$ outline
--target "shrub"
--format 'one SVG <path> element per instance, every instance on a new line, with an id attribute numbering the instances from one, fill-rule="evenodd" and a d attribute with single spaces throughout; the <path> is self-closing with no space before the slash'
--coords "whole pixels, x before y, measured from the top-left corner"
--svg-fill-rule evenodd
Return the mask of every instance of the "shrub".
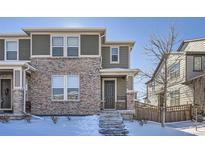
<path id="1" fill-rule="evenodd" d="M 58 120 L 58 117 L 56 116 L 51 116 L 51 118 L 54 124 L 56 124 Z"/>
<path id="2" fill-rule="evenodd" d="M 24 118 L 29 124 L 31 122 L 32 116 L 33 115 L 27 114 L 25 116 L 24 114 Z"/>
<path id="3" fill-rule="evenodd" d="M 10 119 L 10 117 L 6 115 L 2 115 L 1 117 L 0 115 L 0 121 L 3 123 L 8 123 Z"/>

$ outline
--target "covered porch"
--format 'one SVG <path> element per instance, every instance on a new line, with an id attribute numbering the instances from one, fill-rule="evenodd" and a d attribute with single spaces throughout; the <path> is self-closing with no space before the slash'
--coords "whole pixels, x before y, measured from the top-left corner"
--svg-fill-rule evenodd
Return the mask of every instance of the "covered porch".
<path id="1" fill-rule="evenodd" d="M 134 90 L 134 76 L 137 75 L 138 71 L 137 69 L 101 69 L 101 109 L 107 109 L 126 110 L 134 110 L 134 102 L 136 98 L 136 93 Z"/>
<path id="2" fill-rule="evenodd" d="M 22 114 L 26 113 L 26 101 L 28 88 L 27 83 L 27 79 L 31 71 L 35 71 L 35 67 L 34 69 L 29 63 L 25 62 L 1 62 L 0 67 L 0 114 L 22 115 Z"/>

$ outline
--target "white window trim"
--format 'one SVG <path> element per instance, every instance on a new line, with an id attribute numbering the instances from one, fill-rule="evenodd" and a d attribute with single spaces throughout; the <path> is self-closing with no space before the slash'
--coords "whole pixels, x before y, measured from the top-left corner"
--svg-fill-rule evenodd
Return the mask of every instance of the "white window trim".
<path id="1" fill-rule="evenodd" d="M 51 56 L 54 57 L 64 57 L 65 53 L 64 54 L 65 50 L 64 52 L 65 48 L 65 37 L 62 35 L 53 35 L 50 37 L 51 47 Z M 62 37 L 63 39 L 63 46 L 53 46 L 53 38 L 55 38 L 56 37 Z M 61 56 L 53 56 L 53 48 L 56 47 L 62 47 L 63 49 L 63 55 Z"/>
<path id="2" fill-rule="evenodd" d="M 18 61 L 19 59 L 19 40 L 17 39 L 6 39 L 4 43 L 4 60 L 7 61 Z M 17 44 L 17 50 L 16 48 L 17 54 L 17 59 L 15 60 L 8 60 L 7 57 L 7 42 L 11 42 L 9 41 L 15 41 Z"/>
<path id="3" fill-rule="evenodd" d="M 80 75 L 70 74 L 66 75 L 52 75 L 51 78 L 51 100 L 55 102 L 56 100 L 56 102 L 69 101 L 75 102 L 80 101 Z M 67 80 L 68 76 L 78 76 L 79 78 L 79 91 L 78 96 L 79 96 L 77 100 L 68 100 L 67 97 L 67 90 L 68 88 L 67 83 L 68 81 Z M 53 77 L 63 77 L 64 79 L 64 87 L 63 85 L 64 89 L 64 99 L 63 100 L 55 99 L 53 97 Z"/>
<path id="4" fill-rule="evenodd" d="M 80 42 L 81 40 L 80 35 L 67 35 L 66 38 L 66 46 L 65 44 L 66 47 L 65 54 L 66 52 L 65 56 L 71 58 L 76 58 L 80 57 Z M 78 47 L 78 56 L 68 56 L 67 53 L 67 48 L 69 47 Z M 78 46 L 68 46 L 68 37 L 77 37 L 78 39 Z"/>
<path id="5" fill-rule="evenodd" d="M 120 62 L 120 47 L 118 46 L 111 46 L 110 49 L 110 64 L 119 64 Z M 117 48 L 118 50 L 118 61 L 112 61 L 112 50 L 113 48 Z"/>
<path id="6" fill-rule="evenodd" d="M 65 101 L 66 100 L 65 97 L 65 76 L 63 75 L 52 75 L 51 78 L 51 100 L 54 101 Z M 64 91 L 64 95 L 62 100 L 60 99 L 54 99 L 53 96 L 53 77 L 63 77 L 64 79 L 64 87 L 63 85 Z"/>
<path id="7" fill-rule="evenodd" d="M 69 76 L 75 76 L 79 78 L 79 83 L 78 84 L 79 84 L 79 87 L 78 86 L 79 90 L 78 90 L 78 99 L 77 100 L 74 100 L 74 99 L 68 99 L 66 98 L 67 101 L 80 101 L 80 75 L 72 75 L 72 74 L 70 74 L 66 76 L 66 80 Z M 67 94 L 67 89 L 68 89 L 68 86 L 66 90 L 66 94 Z M 67 86 L 67 83 L 66 83 L 66 86 Z M 66 97 L 68 96 L 66 95 Z M 69 82 L 67 81 L 67 82 Z"/>
<path id="8" fill-rule="evenodd" d="M 50 34 L 50 57 L 58 57 L 71 58 L 77 58 L 81 57 L 80 52 L 81 54 L 81 43 L 80 43 L 81 41 L 80 34 L 71 34 L 67 35 L 69 34 L 64 34 L 60 35 L 54 34 L 52 35 Z M 78 40 L 79 45 L 78 43 L 78 56 L 68 56 L 67 53 L 67 46 L 68 48 L 67 39 L 69 37 L 78 37 L 79 41 Z M 52 41 L 53 37 L 63 37 L 63 46 L 53 46 Z M 63 47 L 63 56 L 53 56 L 53 47 Z M 34 56 L 30 56 L 33 57 L 39 57 L 41 56 L 36 55 Z M 49 57 L 49 56 L 45 55 L 45 56 L 44 55 L 41 57 Z M 77 47 L 77 46 L 73 46 L 76 47 Z"/>

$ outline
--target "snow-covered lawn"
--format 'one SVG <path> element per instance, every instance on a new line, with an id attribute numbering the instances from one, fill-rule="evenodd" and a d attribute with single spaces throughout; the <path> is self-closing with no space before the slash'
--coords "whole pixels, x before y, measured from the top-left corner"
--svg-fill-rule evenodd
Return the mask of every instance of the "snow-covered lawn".
<path id="1" fill-rule="evenodd" d="M 166 124 L 167 126 L 175 129 L 181 131 L 192 134 L 201 136 L 205 136 L 205 125 L 204 121 L 203 123 L 198 123 L 197 126 L 197 131 L 196 128 L 195 123 L 194 123 L 191 121 L 181 121 L 183 122 L 178 122 Z"/>
<path id="2" fill-rule="evenodd" d="M 95 115 L 92 116 L 70 116 L 70 120 L 69 121 L 67 117 L 59 117 L 57 124 L 54 124 L 50 117 L 42 117 L 42 120 L 33 118 L 30 123 L 28 123 L 24 120 L 12 120 L 7 123 L 0 123 L 0 135 L 3 136 L 100 136 L 102 135 L 98 132 L 99 128 L 98 123 L 99 125 L 99 116 Z M 190 135 L 192 134 L 188 133 L 182 131 L 176 130 L 176 128 L 167 127 L 163 128 L 158 123 L 150 122 L 142 126 L 136 121 L 124 121 L 125 125 L 129 132 L 128 136 L 129 135 L 137 136 L 141 135 L 152 136 L 161 136 L 159 135 L 166 136 L 185 136 Z"/>

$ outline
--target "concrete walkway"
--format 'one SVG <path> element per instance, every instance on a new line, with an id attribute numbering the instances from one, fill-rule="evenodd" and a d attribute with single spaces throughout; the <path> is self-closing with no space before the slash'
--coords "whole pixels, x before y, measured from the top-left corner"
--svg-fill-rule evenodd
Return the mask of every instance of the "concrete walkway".
<path id="1" fill-rule="evenodd" d="M 128 132 L 124 125 L 122 116 L 121 115 L 118 111 L 114 110 L 104 110 L 106 111 L 102 111 L 100 115 L 99 121 L 99 125 L 100 129 L 99 132 L 104 135 L 107 136 L 124 136 L 128 134 Z"/>

